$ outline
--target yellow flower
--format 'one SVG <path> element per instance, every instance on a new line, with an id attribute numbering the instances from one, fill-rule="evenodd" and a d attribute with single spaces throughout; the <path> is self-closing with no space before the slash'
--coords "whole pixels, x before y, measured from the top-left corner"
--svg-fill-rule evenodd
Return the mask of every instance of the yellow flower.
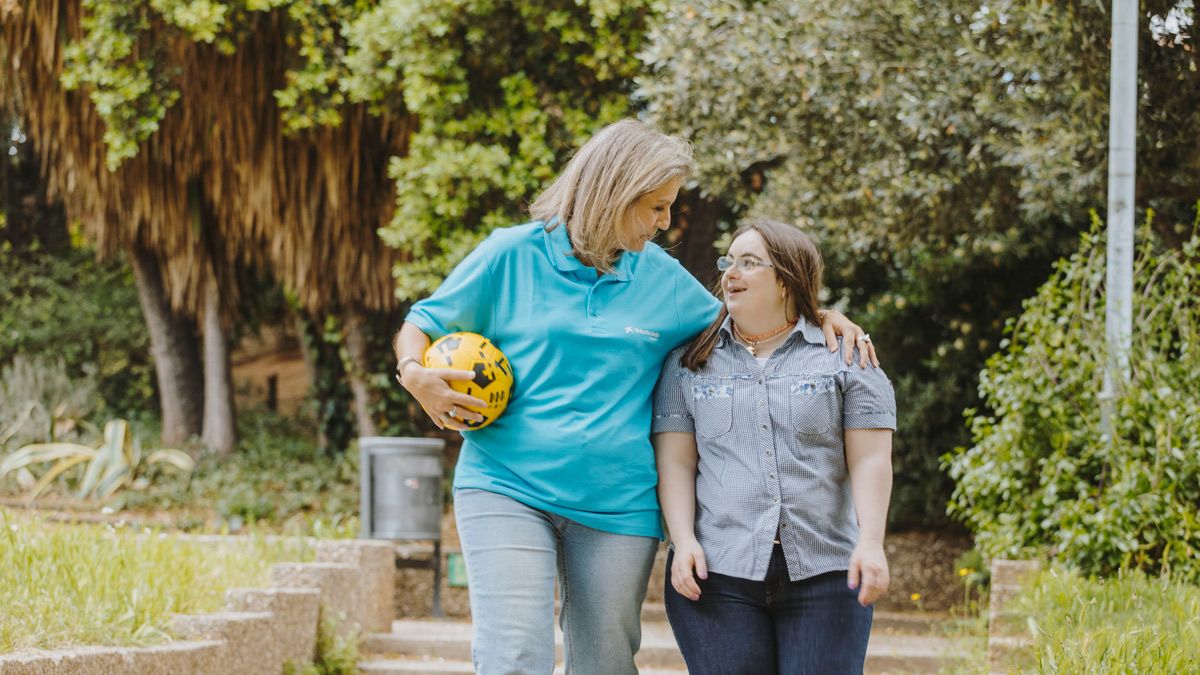
<path id="1" fill-rule="evenodd" d="M 910 596 L 912 601 L 919 601 L 921 598 L 921 594 L 919 593 L 914 593 Z"/>
<path id="2" fill-rule="evenodd" d="M 961 576 L 966 576 L 971 572 L 970 568 L 963 567 L 965 568 L 960 568 L 958 571 L 958 575 Z"/>

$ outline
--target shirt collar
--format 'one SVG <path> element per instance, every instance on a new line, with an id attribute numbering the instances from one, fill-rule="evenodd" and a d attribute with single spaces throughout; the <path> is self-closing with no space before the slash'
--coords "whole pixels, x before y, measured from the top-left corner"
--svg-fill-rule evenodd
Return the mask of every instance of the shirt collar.
<path id="1" fill-rule="evenodd" d="M 800 333 L 804 340 L 815 345 L 825 345 L 825 337 L 822 328 L 809 322 L 802 317 L 793 328 L 789 334 L 789 338 L 796 333 Z M 718 332 L 727 340 L 732 342 L 734 338 L 732 332 L 732 317 L 727 315 Z"/>
<path id="2" fill-rule="evenodd" d="M 578 260 L 572 253 L 570 241 L 565 224 L 555 218 L 544 225 L 543 229 L 546 248 L 555 267 L 558 271 L 567 273 L 591 269 Z M 638 253 L 626 251 L 621 253 L 614 266 L 613 279 L 624 282 L 629 281 Z"/>

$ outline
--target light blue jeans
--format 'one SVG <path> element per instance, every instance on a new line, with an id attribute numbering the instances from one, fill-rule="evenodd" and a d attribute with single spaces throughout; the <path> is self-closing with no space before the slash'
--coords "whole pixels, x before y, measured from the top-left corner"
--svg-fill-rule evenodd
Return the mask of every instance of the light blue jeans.
<path id="1" fill-rule="evenodd" d="M 657 538 L 622 535 L 593 529 L 566 518 L 529 507 L 509 497 L 477 489 L 455 490 L 455 513 L 467 570 L 474 630 L 472 652 L 475 671 L 481 675 L 548 675 L 553 673 L 555 657 L 553 622 L 555 579 L 559 581 L 562 607 L 560 618 L 563 634 L 567 675 L 622 675 L 638 673 L 633 659 L 641 644 L 640 613 L 658 544 Z"/>

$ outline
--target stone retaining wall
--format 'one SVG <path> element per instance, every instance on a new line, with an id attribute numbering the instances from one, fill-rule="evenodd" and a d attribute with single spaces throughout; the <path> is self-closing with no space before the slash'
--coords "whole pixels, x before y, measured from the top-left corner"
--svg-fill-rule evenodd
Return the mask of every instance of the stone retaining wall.
<path id="1" fill-rule="evenodd" d="M 1011 601 L 1020 593 L 1027 582 L 1041 570 L 1040 562 L 1031 560 L 992 560 L 988 615 L 988 669 L 990 673 L 1005 673 L 1023 671 L 1031 666 L 1033 642 L 1025 617 L 1012 610 Z"/>
<path id="2" fill-rule="evenodd" d="M 177 641 L 152 647 L 83 647 L 45 651 L 30 651 L 0 655 L 0 675 L 186 675 L 280 675 L 286 661 L 305 662 L 313 659 L 321 610 L 334 614 L 340 634 L 391 631 L 395 571 L 393 547 L 389 542 L 354 540 L 316 541 L 318 563 L 277 563 L 272 569 L 270 589 L 230 589 L 225 597 L 226 612 L 200 615 L 178 615 L 173 619 L 170 631 Z M 222 545 L 237 545 L 238 537 L 204 536 L 204 541 Z"/>

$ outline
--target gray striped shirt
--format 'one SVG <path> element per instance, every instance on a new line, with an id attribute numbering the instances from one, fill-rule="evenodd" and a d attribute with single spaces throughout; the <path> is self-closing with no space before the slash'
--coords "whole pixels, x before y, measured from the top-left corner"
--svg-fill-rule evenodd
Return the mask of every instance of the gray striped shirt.
<path id="1" fill-rule="evenodd" d="M 733 339 L 728 318 L 705 368 L 693 373 L 679 364 L 684 346 L 672 352 L 663 368 L 655 394 L 652 432 L 694 432 L 699 455 L 696 483 L 696 533 L 711 572 L 752 580 L 764 580 L 778 531 L 791 580 L 800 580 L 827 572 L 846 569 L 859 534 L 844 451 L 844 429 L 896 429 L 896 408 L 892 385 L 881 368 L 859 368 L 856 348 L 853 365 L 847 366 L 841 353 L 828 351 L 821 328 L 801 320 L 763 366 Z"/>

